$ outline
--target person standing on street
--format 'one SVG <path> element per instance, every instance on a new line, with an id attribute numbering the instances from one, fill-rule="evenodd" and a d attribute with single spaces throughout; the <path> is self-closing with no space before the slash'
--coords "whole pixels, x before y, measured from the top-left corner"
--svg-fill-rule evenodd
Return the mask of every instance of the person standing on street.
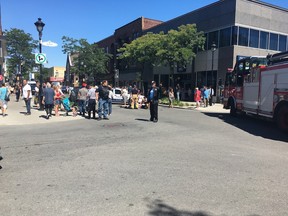
<path id="1" fill-rule="evenodd" d="M 112 100 L 114 95 L 113 94 L 113 88 L 112 90 L 113 86 L 111 84 L 111 89 L 109 91 L 108 108 L 108 115 L 109 117 L 112 113 Z"/>
<path id="2" fill-rule="evenodd" d="M 58 118 L 59 114 L 59 110 L 61 109 L 62 97 L 64 97 L 64 95 L 61 90 L 60 87 L 61 86 L 56 85 L 58 86 L 55 86 L 53 87 L 55 95 L 54 93 L 54 97 L 55 111 L 55 116 L 57 116 Z"/>
<path id="3" fill-rule="evenodd" d="M 88 91 L 86 87 L 88 85 L 85 83 L 83 83 L 81 88 L 78 93 L 78 104 L 80 115 L 82 115 L 84 118 L 85 116 L 86 103 Z"/>
<path id="4" fill-rule="evenodd" d="M 109 120 L 108 115 L 108 106 L 109 94 L 109 90 L 111 90 L 111 88 L 112 87 L 108 86 L 108 81 L 106 80 L 105 79 L 102 83 L 102 84 L 97 90 L 96 98 L 98 99 L 98 104 L 99 102 L 98 109 L 98 114 L 99 116 L 98 120 L 101 120 L 103 115 L 105 120 Z"/>
<path id="5" fill-rule="evenodd" d="M 148 101 L 150 104 L 150 121 L 154 121 L 152 122 L 156 123 L 158 122 L 158 107 L 159 93 L 159 89 L 156 85 L 156 82 L 154 81 L 152 81 L 152 86 L 149 90 L 148 95 Z"/>
<path id="6" fill-rule="evenodd" d="M 40 102 L 38 101 L 39 99 L 40 83 L 38 81 L 36 84 L 35 90 L 34 101 L 34 105 L 37 107 L 39 107 Z"/>
<path id="7" fill-rule="evenodd" d="M 51 88 L 51 84 L 48 82 L 46 85 L 46 87 L 43 92 L 43 96 L 42 103 L 43 104 L 45 105 L 46 117 L 48 120 L 51 116 L 52 118 L 52 112 L 54 104 L 55 91 Z"/>
<path id="8" fill-rule="evenodd" d="M 27 80 L 23 80 L 23 87 L 24 85 L 22 93 L 23 94 L 23 98 L 25 102 L 27 113 L 26 111 L 25 115 L 31 115 L 31 104 L 32 94 L 31 87 L 28 83 Z"/>
<path id="9" fill-rule="evenodd" d="M 88 87 L 89 89 L 87 96 L 89 100 L 88 101 L 88 119 L 91 119 L 91 111 L 93 115 L 93 119 L 97 118 L 96 117 L 96 90 L 92 85 Z"/>
<path id="10" fill-rule="evenodd" d="M 16 102 L 19 102 L 19 100 L 21 92 L 21 88 L 20 84 L 16 84 L 15 90 L 16 98 Z"/>
<path id="11" fill-rule="evenodd" d="M 2 116 L 5 117 L 6 115 L 6 111 L 8 102 L 6 98 L 9 94 L 8 88 L 5 85 L 5 83 L 2 83 L 2 87 L 0 89 L 0 105 L 2 112 Z"/>
<path id="12" fill-rule="evenodd" d="M 138 109 L 138 97 L 139 91 L 137 87 L 135 86 L 137 85 L 134 85 L 132 90 L 131 91 L 131 109 Z"/>
<path id="13" fill-rule="evenodd" d="M 172 89 L 170 86 L 169 91 L 169 96 L 168 94 L 169 98 L 169 108 L 173 108 L 173 103 L 175 98 L 174 93 L 173 87 Z"/>

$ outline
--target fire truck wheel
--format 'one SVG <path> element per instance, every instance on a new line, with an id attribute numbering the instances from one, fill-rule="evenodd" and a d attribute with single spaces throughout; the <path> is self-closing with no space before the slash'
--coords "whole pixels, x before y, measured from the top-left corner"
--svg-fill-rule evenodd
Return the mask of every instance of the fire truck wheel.
<path id="1" fill-rule="evenodd" d="M 277 124 L 280 129 L 286 132 L 288 132 L 288 105 L 286 104 L 284 105 L 282 105 L 279 110 L 277 114 Z"/>

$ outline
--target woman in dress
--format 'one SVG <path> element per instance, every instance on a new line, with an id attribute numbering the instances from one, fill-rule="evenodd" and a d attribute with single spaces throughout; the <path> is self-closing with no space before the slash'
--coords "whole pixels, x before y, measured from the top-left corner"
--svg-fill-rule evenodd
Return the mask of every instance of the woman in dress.
<path id="1" fill-rule="evenodd" d="M 196 86 L 194 94 L 194 100 L 196 103 L 196 108 L 200 107 L 201 96 L 201 92 Z"/>

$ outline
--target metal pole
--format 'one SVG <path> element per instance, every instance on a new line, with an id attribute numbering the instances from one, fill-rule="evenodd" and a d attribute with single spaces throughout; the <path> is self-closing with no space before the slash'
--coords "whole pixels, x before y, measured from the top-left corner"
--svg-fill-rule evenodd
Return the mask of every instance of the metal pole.
<path id="1" fill-rule="evenodd" d="M 211 73 L 212 77 L 212 87 L 213 85 L 213 80 L 214 82 L 213 77 L 214 63 L 214 52 L 212 49 L 212 75 Z"/>
<path id="2" fill-rule="evenodd" d="M 40 110 L 43 110 L 44 109 L 44 105 L 42 104 L 42 100 L 43 96 L 42 98 L 43 91 L 42 84 L 43 86 L 43 81 L 42 68 L 42 64 L 39 65 L 40 71 L 39 70 L 40 77 L 40 81 L 39 92 L 38 99 L 40 107 Z M 42 33 L 39 33 L 39 52 L 42 53 Z"/>

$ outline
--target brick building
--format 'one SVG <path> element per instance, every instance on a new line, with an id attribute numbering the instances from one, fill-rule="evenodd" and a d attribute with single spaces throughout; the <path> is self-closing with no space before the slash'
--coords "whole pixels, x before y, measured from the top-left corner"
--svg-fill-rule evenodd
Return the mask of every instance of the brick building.
<path id="1" fill-rule="evenodd" d="M 120 76 L 120 81 L 134 81 L 136 78 L 135 71 L 138 70 L 136 65 L 127 69 L 125 64 L 122 64 L 121 60 L 117 60 L 117 49 L 123 46 L 124 43 L 128 43 L 144 34 L 142 33 L 162 23 L 162 21 L 155 20 L 141 17 L 115 30 L 114 34 L 98 42 L 97 43 L 99 47 L 104 48 L 106 52 L 112 54 L 112 58 L 108 67 L 109 73 L 114 74 L 116 69 L 120 71 L 121 75 Z M 113 81 L 117 86 L 119 81 L 117 78 Z"/>

